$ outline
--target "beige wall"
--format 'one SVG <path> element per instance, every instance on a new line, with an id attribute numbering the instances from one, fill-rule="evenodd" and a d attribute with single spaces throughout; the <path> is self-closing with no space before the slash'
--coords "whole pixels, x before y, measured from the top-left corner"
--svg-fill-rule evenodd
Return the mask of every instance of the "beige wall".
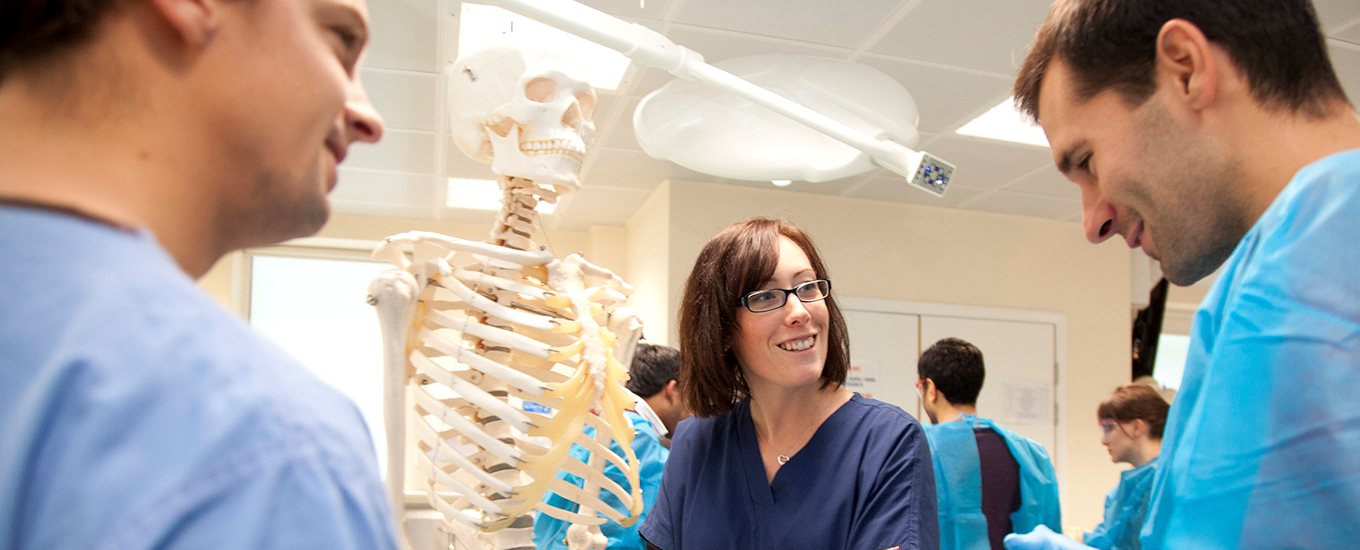
<path id="1" fill-rule="evenodd" d="M 1067 418 L 1062 486 L 1065 530 L 1075 535 L 1099 522 L 1105 493 L 1116 484 L 1119 468 L 1111 465 L 1099 439 L 1093 413 L 1101 397 L 1128 378 L 1130 257 L 1123 246 L 1086 244 L 1078 224 L 903 204 L 893 204 L 791 192 L 688 182 L 671 182 L 662 184 L 624 227 L 595 227 L 583 232 L 549 231 L 549 242 L 560 257 L 574 251 L 623 275 L 636 288 L 633 303 L 646 323 L 646 336 L 655 341 L 674 342 L 680 292 L 697 252 L 712 234 L 731 222 L 755 215 L 786 217 L 809 231 L 825 258 L 838 293 L 843 296 L 1049 311 L 1066 315 L 1067 335 L 1065 392 L 1062 396 Z M 415 228 L 479 240 L 485 238 L 491 226 L 337 214 L 318 237 L 375 241 L 390 234 Z M 230 304 L 233 262 L 241 262 L 239 253 L 226 257 L 201 282 L 223 304 Z"/>
<path id="2" fill-rule="evenodd" d="M 644 335 L 651 343 L 672 344 L 671 327 L 674 314 L 671 310 L 670 296 L 678 296 L 670 287 L 674 279 L 670 271 L 669 237 L 670 219 L 670 183 L 664 182 L 648 198 L 626 225 L 626 235 L 628 282 L 634 286 L 635 291 L 630 301 L 644 323 Z"/>
<path id="3" fill-rule="evenodd" d="M 903 204 L 895 204 L 764 189 L 688 182 L 674 182 L 656 192 L 669 194 L 668 258 L 670 278 L 669 319 L 675 319 L 680 290 L 698 252 L 709 237 L 727 224 L 754 215 L 785 217 L 809 232 L 825 259 L 837 292 L 841 296 L 1051 311 L 1067 316 L 1066 372 L 1064 403 L 1068 420 L 1062 484 L 1065 530 L 1078 535 L 1100 521 L 1105 493 L 1117 483 L 1119 469 L 1110 463 L 1094 420 L 1094 411 L 1105 394 L 1128 379 L 1130 341 L 1129 298 L 1130 271 L 1128 249 L 1110 244 L 1094 247 L 1084 240 L 1078 224 Z"/>

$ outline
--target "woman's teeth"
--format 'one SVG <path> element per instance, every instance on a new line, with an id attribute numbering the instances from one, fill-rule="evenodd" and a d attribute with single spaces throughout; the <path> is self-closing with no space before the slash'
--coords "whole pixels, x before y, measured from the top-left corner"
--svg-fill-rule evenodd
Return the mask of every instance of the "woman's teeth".
<path id="1" fill-rule="evenodd" d="M 801 351 L 812 347 L 815 342 L 815 336 L 780 344 L 777 347 L 787 351 Z"/>

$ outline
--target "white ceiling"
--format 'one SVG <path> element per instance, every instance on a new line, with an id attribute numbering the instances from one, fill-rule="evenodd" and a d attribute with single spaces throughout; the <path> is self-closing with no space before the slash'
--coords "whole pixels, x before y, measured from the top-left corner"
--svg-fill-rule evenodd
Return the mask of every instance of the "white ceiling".
<path id="1" fill-rule="evenodd" d="M 911 91 L 921 111 L 921 148 L 957 164 L 960 172 L 943 200 L 907 187 L 901 178 L 883 170 L 823 183 L 796 182 L 787 190 L 1075 221 L 1080 219 L 1077 189 L 1055 172 L 1047 149 L 954 135 L 955 129 L 1008 97 L 1013 73 L 1051 0 L 644 0 L 583 0 L 584 4 L 656 30 L 713 62 L 740 56 L 773 53 L 809 54 L 858 61 L 884 71 Z M 380 145 L 354 147 L 333 197 L 337 212 L 400 216 L 489 224 L 495 213 L 443 208 L 444 177 L 494 178 L 489 168 L 464 157 L 447 139 L 439 81 L 441 64 L 457 57 L 456 15 L 462 0 L 369 0 L 373 39 L 361 72 L 373 102 L 386 119 L 387 131 Z M 770 183 L 724 180 L 651 158 L 640 149 L 631 130 L 632 111 L 641 97 L 671 80 L 669 74 L 633 64 L 618 92 L 602 92 L 596 118 L 598 138 L 583 167 L 581 191 L 567 197 L 545 225 L 575 231 L 596 224 L 623 226 L 654 188 L 666 179 L 770 187 Z M 1343 86 L 1353 101 L 1360 97 L 1360 3 L 1355 0 L 1315 0 Z"/>

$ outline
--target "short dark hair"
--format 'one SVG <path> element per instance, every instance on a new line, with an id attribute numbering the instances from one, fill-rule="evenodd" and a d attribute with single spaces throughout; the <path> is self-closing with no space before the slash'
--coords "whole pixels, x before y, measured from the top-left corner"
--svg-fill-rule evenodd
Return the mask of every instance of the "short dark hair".
<path id="1" fill-rule="evenodd" d="M 922 353 L 917 365 L 918 379 L 931 379 L 936 387 L 952 405 L 975 405 L 985 378 L 985 369 L 983 355 L 979 348 L 964 340 L 950 337 L 940 340 Z"/>
<path id="2" fill-rule="evenodd" d="M 1142 420 L 1148 424 L 1150 436 L 1154 439 L 1162 439 L 1170 405 L 1156 389 L 1143 384 L 1126 384 L 1116 389 L 1111 396 L 1100 403 L 1097 412 L 1097 419 L 1121 421 Z"/>
<path id="3" fill-rule="evenodd" d="M 680 311 L 681 387 L 686 404 L 698 417 L 714 416 L 728 412 L 741 400 L 749 397 L 749 390 L 730 345 L 737 327 L 737 314 L 741 296 L 759 289 L 773 274 L 779 259 L 779 236 L 787 237 L 805 253 L 818 278 L 829 279 L 828 272 L 809 236 L 788 221 L 768 218 L 752 218 L 728 226 L 710 239 L 701 251 L 685 284 Z M 825 299 L 829 317 L 827 331 L 827 358 L 821 374 L 822 387 L 844 384 L 849 368 L 849 340 L 846 326 L 833 294 Z"/>
<path id="4" fill-rule="evenodd" d="M 54 57 L 70 50 L 90 39 L 98 23 L 115 4 L 115 0 L 7 0 L 0 3 L 0 84 L 17 69 Z"/>
<path id="5" fill-rule="evenodd" d="M 1263 107 L 1290 110 L 1318 119 L 1331 113 L 1337 101 L 1346 102 L 1346 96 L 1330 62 L 1326 45 L 1311 0 L 1061 0 L 1054 3 L 1019 71 L 1013 91 L 1016 106 L 1032 118 L 1039 121 L 1039 94 L 1046 71 L 1053 60 L 1061 60 L 1072 70 L 1074 95 L 1082 102 L 1105 90 L 1115 90 L 1129 105 L 1140 105 L 1154 92 L 1155 42 L 1165 22 L 1180 18 L 1194 24 L 1211 43 L 1223 48 L 1248 81 L 1253 96 Z"/>
<path id="6" fill-rule="evenodd" d="M 626 387 L 640 397 L 649 398 L 660 392 L 670 381 L 679 379 L 680 361 L 680 351 L 668 346 L 640 343 L 635 351 L 629 371 L 630 375 Z"/>

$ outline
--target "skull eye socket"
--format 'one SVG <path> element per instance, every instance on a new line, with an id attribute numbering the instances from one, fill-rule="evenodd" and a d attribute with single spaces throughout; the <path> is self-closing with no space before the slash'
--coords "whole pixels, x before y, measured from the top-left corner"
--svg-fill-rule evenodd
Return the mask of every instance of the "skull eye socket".
<path id="1" fill-rule="evenodd" d="M 596 107 L 596 96 L 590 92 L 581 92 L 576 94 L 576 98 L 582 112 L 582 116 L 588 120 L 593 120 L 593 114 Z"/>
<path id="2" fill-rule="evenodd" d="M 530 100 L 535 102 L 544 103 L 552 99 L 556 95 L 557 87 L 557 82 L 551 78 L 541 77 L 530 80 L 525 86 L 525 96 Z"/>

